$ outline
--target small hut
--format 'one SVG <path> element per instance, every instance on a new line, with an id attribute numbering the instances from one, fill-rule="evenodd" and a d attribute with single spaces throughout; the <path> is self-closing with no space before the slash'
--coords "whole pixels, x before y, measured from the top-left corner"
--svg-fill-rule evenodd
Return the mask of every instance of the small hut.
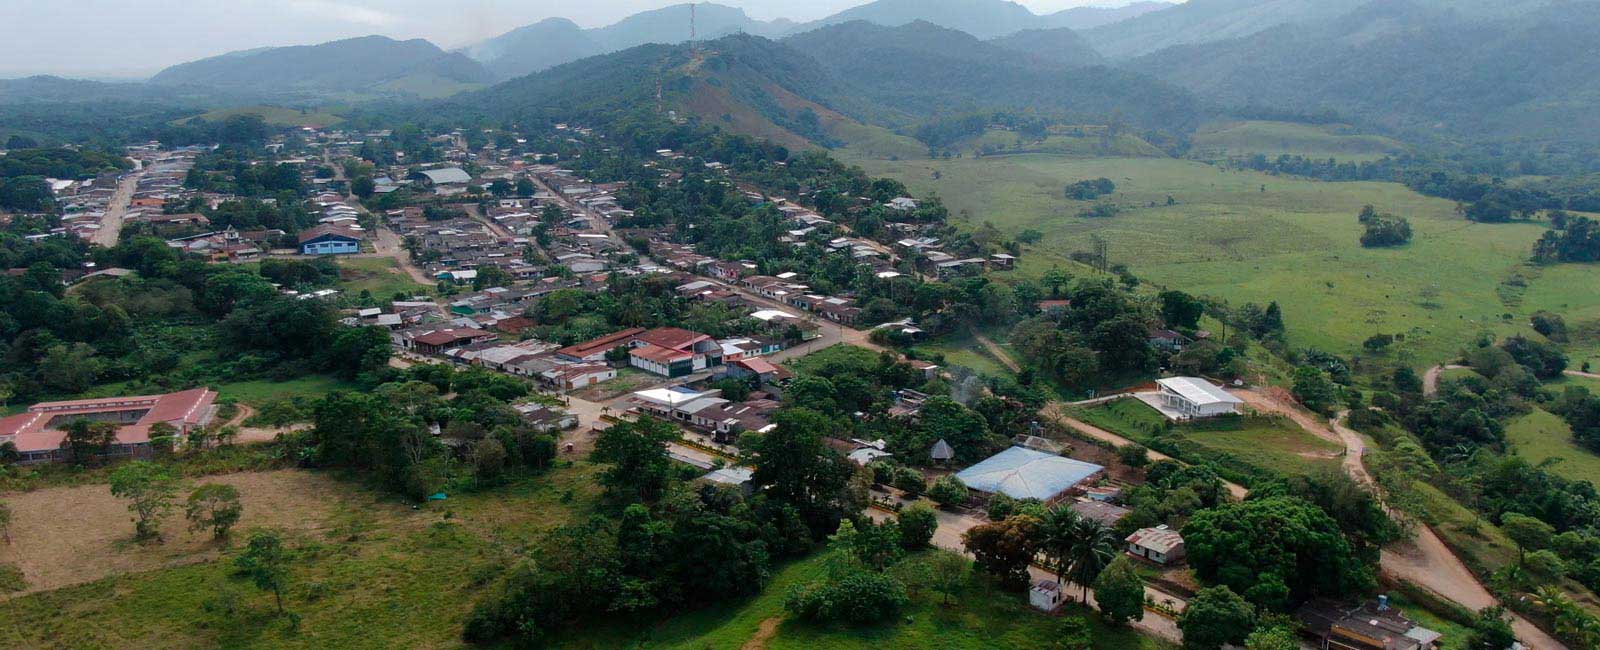
<path id="1" fill-rule="evenodd" d="M 948 462 L 954 458 L 954 452 L 952 448 L 944 439 L 939 439 L 933 446 L 930 451 L 930 457 L 934 462 L 943 464 Z"/>

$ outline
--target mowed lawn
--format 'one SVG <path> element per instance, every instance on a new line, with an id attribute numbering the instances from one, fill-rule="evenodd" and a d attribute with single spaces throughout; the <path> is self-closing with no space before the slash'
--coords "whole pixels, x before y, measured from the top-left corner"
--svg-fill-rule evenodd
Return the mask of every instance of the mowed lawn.
<path id="1" fill-rule="evenodd" d="M 286 381 L 257 380 L 236 382 L 214 386 L 220 397 L 226 399 L 230 398 L 248 405 L 259 407 L 271 402 L 298 397 L 316 398 L 338 390 L 352 391 L 358 388 L 357 384 L 344 381 L 334 377 L 321 375 L 310 375 Z"/>
<path id="2" fill-rule="evenodd" d="M 1398 346 L 1419 367 L 1449 358 L 1465 340 L 1485 329 L 1503 333 L 1524 328 L 1530 313 L 1543 309 L 1566 314 L 1571 321 L 1600 317 L 1600 265 L 1568 265 L 1540 269 L 1525 264 L 1533 243 L 1546 229 L 1542 223 L 1475 225 L 1455 215 L 1454 202 L 1425 197 L 1395 183 L 1329 183 L 1226 169 L 1198 162 L 1163 158 L 1078 158 L 1056 155 L 1027 155 L 941 160 L 882 160 L 845 150 L 840 155 L 873 173 L 903 180 L 917 193 L 942 196 L 958 222 L 973 226 L 989 221 L 1009 235 L 1031 228 L 1044 234 L 1042 242 L 1025 249 L 1019 274 L 1032 277 L 1056 266 L 1067 266 L 1069 253 L 1089 250 L 1093 235 L 1107 240 L 1112 263 L 1127 264 L 1137 275 L 1160 285 L 1223 298 L 1233 303 L 1278 301 L 1283 308 L 1291 343 L 1352 355 L 1373 333 L 1404 334 L 1407 340 Z M 1360 247 L 1357 214 L 1365 204 L 1410 218 L 1417 234 L 1410 246 L 1372 251 Z M 1099 177 L 1113 179 L 1118 191 L 1103 200 L 1125 207 L 1123 214 L 1102 220 L 1078 216 L 1090 203 L 1064 199 L 1064 185 Z"/>

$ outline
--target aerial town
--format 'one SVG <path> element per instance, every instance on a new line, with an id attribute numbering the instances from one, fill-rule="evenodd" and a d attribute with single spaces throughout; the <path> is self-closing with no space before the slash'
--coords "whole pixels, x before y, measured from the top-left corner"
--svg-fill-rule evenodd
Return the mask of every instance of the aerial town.
<path id="1" fill-rule="evenodd" d="M 1541 75 L 1517 87 L 1522 114 L 1421 77 L 1492 92 L 1503 59 L 1583 88 L 1585 11 L 1539 0 L 1502 8 L 1187 1 L 1042 10 L 1037 2 L 879 0 L 836 14 L 754 17 L 743 8 L 696 2 L 614 17 L 604 2 L 444 50 L 428 40 L 369 36 L 196 57 L 134 44 L 127 56 L 153 68 L 138 80 L 107 82 L 39 74 L 0 80 L 0 605 L 0 647 L 631 648 L 1040 648 L 1138 650 L 1577 650 L 1600 647 L 1600 490 L 1600 147 L 1582 134 L 1554 136 L 1590 98 L 1550 91 Z M 421 23 L 376 0 L 323 16 L 331 33 Z M 263 43 L 292 40 L 259 13 Z M 1372 91 L 1360 102 L 1334 90 L 1347 82 Z M 288 14 L 326 11 L 322 3 L 289 3 Z"/>

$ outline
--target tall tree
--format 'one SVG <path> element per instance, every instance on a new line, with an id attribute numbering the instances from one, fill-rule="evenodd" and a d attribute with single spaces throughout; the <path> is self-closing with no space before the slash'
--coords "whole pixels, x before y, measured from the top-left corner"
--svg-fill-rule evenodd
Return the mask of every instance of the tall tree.
<path id="1" fill-rule="evenodd" d="M 206 484 L 195 489 L 188 498 L 185 516 L 194 530 L 210 529 L 215 539 L 226 539 L 232 527 L 242 517 L 243 509 L 237 489 L 233 486 L 225 484 Z"/>
<path id="2" fill-rule="evenodd" d="M 282 614 L 284 610 L 282 594 L 288 583 L 290 565 L 292 557 L 277 533 L 263 530 L 252 533 L 245 551 L 235 559 L 235 566 L 239 573 L 248 578 L 257 588 L 274 594 L 278 613 Z"/>
<path id="3" fill-rule="evenodd" d="M 111 495 L 129 501 L 129 510 L 135 514 L 136 539 L 145 540 L 159 537 L 159 522 L 174 505 L 174 498 L 180 483 L 165 467 L 146 461 L 133 461 L 120 467 L 109 476 Z"/>
<path id="4" fill-rule="evenodd" d="M 1129 621 L 1141 621 L 1144 615 L 1145 585 L 1131 559 L 1125 556 L 1120 556 L 1111 562 L 1094 582 L 1095 598 L 1103 617 L 1110 623 L 1119 625 Z"/>
<path id="5" fill-rule="evenodd" d="M 619 423 L 602 431 L 597 440 L 591 459 L 610 466 L 602 473 L 600 481 L 605 488 L 608 498 L 620 503 L 654 502 L 664 494 L 671 475 L 671 465 L 667 453 L 666 443 L 681 437 L 680 431 L 671 423 L 649 417 L 642 417 L 635 421 Z"/>
<path id="6" fill-rule="evenodd" d="M 1256 614 L 1250 604 L 1226 586 L 1216 586 L 1202 589 L 1189 603 L 1187 608 L 1178 620 L 1178 625 L 1183 634 L 1183 647 L 1187 650 L 1220 650 L 1224 644 L 1242 644 L 1255 626 Z"/>

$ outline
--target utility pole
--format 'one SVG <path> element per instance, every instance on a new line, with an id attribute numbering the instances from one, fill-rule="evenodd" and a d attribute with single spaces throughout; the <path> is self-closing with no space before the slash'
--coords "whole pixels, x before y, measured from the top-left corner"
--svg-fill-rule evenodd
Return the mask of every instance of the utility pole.
<path id="1" fill-rule="evenodd" d="M 690 28 L 691 32 L 690 37 L 690 46 L 692 52 L 698 52 L 696 21 L 696 13 L 697 3 L 690 3 Z"/>

